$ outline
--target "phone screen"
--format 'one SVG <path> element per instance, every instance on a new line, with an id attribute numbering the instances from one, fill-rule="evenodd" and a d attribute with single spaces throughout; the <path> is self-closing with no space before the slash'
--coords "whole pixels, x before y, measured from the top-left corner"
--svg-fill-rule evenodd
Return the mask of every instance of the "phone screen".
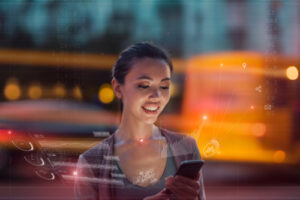
<path id="1" fill-rule="evenodd" d="M 203 160 L 189 160 L 181 162 L 180 166 L 178 170 L 175 175 L 179 175 L 187 177 L 192 179 L 196 179 L 197 176 L 199 171 L 203 165 Z"/>

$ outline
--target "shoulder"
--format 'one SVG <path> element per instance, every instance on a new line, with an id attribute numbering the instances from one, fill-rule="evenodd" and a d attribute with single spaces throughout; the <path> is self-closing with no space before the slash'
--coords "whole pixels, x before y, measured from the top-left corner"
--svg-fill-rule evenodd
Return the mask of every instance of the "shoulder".
<path id="1" fill-rule="evenodd" d="M 166 129 L 167 128 L 160 128 L 162 132 L 163 135 L 168 139 L 169 139 L 169 142 L 183 142 L 189 144 L 197 142 L 195 140 L 195 139 L 188 135 L 184 133 L 174 131 Z"/>
<path id="2" fill-rule="evenodd" d="M 99 162 L 99 160 L 102 160 L 104 156 L 109 154 L 111 152 L 113 135 L 110 135 L 110 136 L 106 138 L 98 144 L 82 153 L 81 155 L 80 153 L 80 157 L 84 158 L 87 162 Z"/>
<path id="3" fill-rule="evenodd" d="M 195 139 L 185 133 L 177 132 L 163 128 L 160 128 L 163 135 L 166 137 L 168 144 L 177 150 L 185 151 L 190 152 L 194 152 L 197 147 L 197 144 Z"/>

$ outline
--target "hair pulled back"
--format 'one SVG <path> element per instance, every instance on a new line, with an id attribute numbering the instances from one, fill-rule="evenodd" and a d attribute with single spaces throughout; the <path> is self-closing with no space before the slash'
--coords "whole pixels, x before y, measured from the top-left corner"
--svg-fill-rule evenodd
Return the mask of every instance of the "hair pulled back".
<path id="1" fill-rule="evenodd" d="M 140 43 L 136 43 L 130 46 L 121 52 L 119 56 L 112 69 L 112 77 L 116 79 L 120 84 L 124 84 L 125 80 L 125 77 L 129 72 L 135 61 L 139 59 L 147 58 L 160 59 L 164 60 L 169 66 L 172 74 L 173 68 L 173 66 L 170 58 L 169 55 L 164 49 L 153 44 L 148 42 L 142 42 Z"/>

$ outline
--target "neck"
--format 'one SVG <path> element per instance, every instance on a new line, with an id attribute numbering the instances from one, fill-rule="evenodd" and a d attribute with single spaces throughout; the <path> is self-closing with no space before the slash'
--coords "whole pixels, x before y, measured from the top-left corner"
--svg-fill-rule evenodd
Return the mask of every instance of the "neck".
<path id="1" fill-rule="evenodd" d="M 121 122 L 119 128 L 116 130 L 115 135 L 117 139 L 117 143 L 126 143 L 132 141 L 139 141 L 143 140 L 143 141 L 151 139 L 158 138 L 161 136 L 159 129 L 155 124 L 147 124 L 137 120 L 135 120 L 132 118 L 130 118 L 122 116 Z"/>

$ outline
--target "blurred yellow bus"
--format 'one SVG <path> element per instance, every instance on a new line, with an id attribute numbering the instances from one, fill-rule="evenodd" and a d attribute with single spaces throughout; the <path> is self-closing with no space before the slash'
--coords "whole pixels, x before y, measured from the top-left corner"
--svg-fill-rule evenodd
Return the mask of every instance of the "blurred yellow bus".
<path id="1" fill-rule="evenodd" d="M 265 55 L 254 52 L 223 52 L 195 56 L 187 60 L 181 116 L 164 115 L 161 119 L 161 124 L 189 134 L 197 140 L 203 159 L 254 162 L 281 163 L 300 163 L 300 132 L 299 128 L 300 122 L 300 100 L 299 95 L 300 91 L 297 66 L 300 66 L 300 59 L 290 58 L 278 55 Z"/>

